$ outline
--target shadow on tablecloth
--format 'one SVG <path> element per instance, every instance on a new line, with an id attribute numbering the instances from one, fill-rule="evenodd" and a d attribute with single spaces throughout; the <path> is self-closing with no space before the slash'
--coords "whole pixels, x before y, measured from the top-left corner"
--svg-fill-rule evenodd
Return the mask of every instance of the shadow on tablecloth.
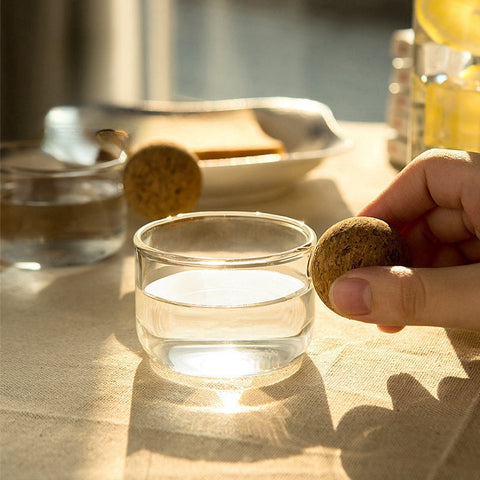
<path id="1" fill-rule="evenodd" d="M 480 439 L 480 334 L 451 330 L 447 334 L 466 373 L 466 378 L 444 377 L 439 383 L 436 396 L 432 395 L 416 378 L 406 373 L 391 376 L 386 384 L 394 406 L 392 410 L 368 405 L 357 407 L 346 413 L 338 425 L 336 439 L 342 451 L 342 465 L 352 480 L 391 479 L 476 479 L 480 471 L 480 457 L 479 453 Z"/>
<path id="2" fill-rule="evenodd" d="M 322 380 L 312 361 L 307 356 L 298 372 L 291 377 L 279 383 L 259 389 L 221 392 L 213 390 L 192 388 L 172 383 L 154 375 L 146 359 L 138 366 L 134 382 L 127 455 L 132 457 L 137 451 L 146 450 L 174 457 L 221 462 L 254 462 L 262 459 L 282 457 L 298 454 L 309 446 L 321 444 L 334 445 L 334 432 Z"/>
<path id="3" fill-rule="evenodd" d="M 279 383 L 259 389 L 247 390 L 240 396 L 219 393 L 213 390 L 202 390 L 174 384 L 155 375 L 145 359 L 138 367 L 134 381 L 125 473 L 127 474 L 146 464 L 141 452 L 196 461 L 237 463 L 242 464 L 300 455 L 311 447 L 322 447 L 326 457 L 340 451 L 343 469 L 352 480 L 449 478 L 470 479 L 480 470 L 478 447 L 480 443 L 480 386 L 479 335 L 468 332 L 450 331 L 448 336 L 466 372 L 466 377 L 444 377 L 439 384 L 436 398 L 412 375 L 404 372 L 388 378 L 387 387 L 394 409 L 365 405 L 349 409 L 334 428 L 322 377 L 310 358 L 306 357 L 300 370 L 291 377 Z M 158 465 L 159 458 L 151 465 Z"/>
<path id="4" fill-rule="evenodd" d="M 335 223 L 354 214 L 346 203 L 337 185 L 332 179 L 324 177 L 307 177 L 294 185 L 287 192 L 282 192 L 280 196 L 267 200 L 245 203 L 240 201 L 230 202 L 227 210 L 237 210 L 256 211 L 287 216 L 302 221 L 311 227 L 319 236 L 328 228 Z M 221 205 L 217 208 L 211 210 L 224 210 L 225 206 Z"/>

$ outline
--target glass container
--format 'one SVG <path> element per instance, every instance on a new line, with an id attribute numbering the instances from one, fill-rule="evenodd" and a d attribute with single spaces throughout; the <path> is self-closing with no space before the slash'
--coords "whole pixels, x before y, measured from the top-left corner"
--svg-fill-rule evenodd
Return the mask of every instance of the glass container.
<path id="1" fill-rule="evenodd" d="M 1 180 L 1 258 L 4 263 L 27 269 L 35 269 L 83 264 L 100 260 L 117 252 L 125 240 L 127 221 L 126 216 L 127 208 L 123 193 L 122 173 L 126 157 L 125 151 L 119 149 L 114 155 L 111 149 L 92 148 L 79 157 L 86 161 L 79 163 L 77 159 L 64 158 L 50 153 L 38 142 L 2 143 L 0 164 Z"/>
<path id="2" fill-rule="evenodd" d="M 280 216 L 255 212 L 200 212 L 180 215 L 149 223 L 138 230 L 134 237 L 136 252 L 136 319 L 138 338 L 157 372 L 174 380 L 201 378 L 219 384 L 235 380 L 248 384 L 257 377 L 265 379 L 270 375 L 278 380 L 292 374 L 299 366 L 309 343 L 315 311 L 315 295 L 308 272 L 308 262 L 316 242 L 316 235 L 312 229 L 300 221 Z"/>
<path id="3" fill-rule="evenodd" d="M 414 65 L 412 77 L 412 103 L 409 133 L 409 156 L 411 160 L 422 152 L 430 148 L 446 148 L 480 152 L 480 2 L 476 0 L 415 0 L 413 25 L 415 35 L 414 52 Z"/>

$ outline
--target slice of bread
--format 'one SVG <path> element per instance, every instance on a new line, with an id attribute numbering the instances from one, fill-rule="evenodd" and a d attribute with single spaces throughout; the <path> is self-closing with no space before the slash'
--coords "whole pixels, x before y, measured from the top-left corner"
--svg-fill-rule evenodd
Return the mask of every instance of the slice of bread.
<path id="1" fill-rule="evenodd" d="M 137 136 L 133 138 L 133 150 L 138 149 L 143 145 L 161 141 L 173 142 L 181 145 L 195 153 L 199 159 L 216 159 L 268 154 L 281 154 L 286 152 L 282 142 L 266 134 L 261 128 L 252 110 L 239 110 L 235 111 L 179 114 L 151 117 L 140 127 Z"/>

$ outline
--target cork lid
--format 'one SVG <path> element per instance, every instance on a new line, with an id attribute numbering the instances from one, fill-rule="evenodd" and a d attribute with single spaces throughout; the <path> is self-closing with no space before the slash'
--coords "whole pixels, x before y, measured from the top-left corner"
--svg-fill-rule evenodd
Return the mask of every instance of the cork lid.
<path id="1" fill-rule="evenodd" d="M 202 176 L 196 155 L 192 152 L 175 143 L 162 142 L 148 144 L 134 152 L 125 167 L 123 180 L 125 195 L 128 202 L 132 209 L 142 216 L 152 220 L 163 218 L 167 216 L 190 211 L 195 207 L 202 193 Z"/>
<path id="2" fill-rule="evenodd" d="M 348 271 L 357 268 L 371 266 L 407 266 L 411 263 L 408 247 L 403 237 L 394 229 L 384 221 L 369 217 L 352 217 L 341 221 L 326 230 L 319 240 L 317 244 L 309 266 L 310 272 L 315 289 L 321 300 L 330 308 L 329 293 L 332 283 L 339 277 Z"/>

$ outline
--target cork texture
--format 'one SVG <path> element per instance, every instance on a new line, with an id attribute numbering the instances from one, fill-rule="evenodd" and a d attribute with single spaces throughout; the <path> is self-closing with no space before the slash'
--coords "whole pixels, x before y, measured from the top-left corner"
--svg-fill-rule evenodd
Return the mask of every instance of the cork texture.
<path id="1" fill-rule="evenodd" d="M 202 175 L 195 154 L 178 145 L 171 143 L 155 143 L 141 148 L 132 155 L 125 168 L 123 181 L 126 198 L 131 208 L 139 214 L 151 220 L 163 218 L 167 216 L 190 211 L 195 207 L 202 193 Z"/>
<path id="2" fill-rule="evenodd" d="M 393 266 L 398 265 L 407 266 L 410 262 L 408 248 L 404 239 L 401 235 L 384 221 L 369 217 L 352 217 L 339 222 L 328 229 L 320 238 L 316 246 L 310 265 L 310 271 L 316 292 L 324 303 L 330 308 L 329 291 L 332 284 L 336 279 L 348 271 L 353 269 L 370 266 Z"/>

